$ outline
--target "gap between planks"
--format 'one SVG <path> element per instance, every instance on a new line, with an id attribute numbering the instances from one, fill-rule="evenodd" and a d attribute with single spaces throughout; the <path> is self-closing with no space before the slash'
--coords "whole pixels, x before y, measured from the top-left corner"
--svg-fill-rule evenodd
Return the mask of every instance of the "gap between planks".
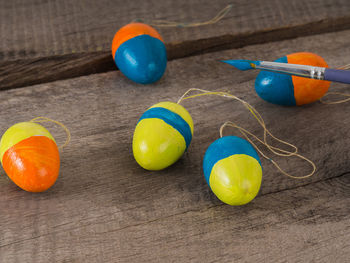
<path id="1" fill-rule="evenodd" d="M 106 72 L 117 69 L 111 56 L 110 51 L 99 51 L 95 52 L 77 53 L 54 56 L 0 62 L 0 90 L 5 90 L 72 78 L 87 75 Z M 233 35 L 229 34 L 211 38 L 180 42 L 176 43 L 167 43 L 168 60 L 172 60 L 224 50 L 241 48 L 245 46 L 273 42 L 301 37 L 340 31 L 350 29 L 350 16 L 340 18 L 326 19 L 289 27 L 283 27 L 271 30 L 264 30 Z"/>

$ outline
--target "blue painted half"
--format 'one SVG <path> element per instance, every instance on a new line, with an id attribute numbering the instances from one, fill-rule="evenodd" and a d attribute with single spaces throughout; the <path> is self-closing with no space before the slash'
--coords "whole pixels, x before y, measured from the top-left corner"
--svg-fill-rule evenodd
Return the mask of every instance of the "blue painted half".
<path id="1" fill-rule="evenodd" d="M 296 101 L 294 95 L 294 87 L 292 79 L 292 76 L 284 74 L 272 72 L 265 71 L 261 71 L 258 75 L 255 81 L 255 89 L 258 95 L 263 99 L 271 103 L 280 105 L 291 106 L 296 106 Z M 283 57 L 276 60 L 274 62 L 288 63 L 286 55 Z"/>
<path id="2" fill-rule="evenodd" d="M 156 118 L 162 120 L 173 127 L 175 129 L 183 136 L 186 143 L 186 149 L 189 147 L 192 137 L 191 129 L 188 123 L 179 115 L 167 109 L 160 107 L 156 107 L 148 110 L 142 115 L 138 122 L 139 122 L 144 119 Z"/>
<path id="3" fill-rule="evenodd" d="M 130 79 L 138 83 L 145 84 L 153 83 L 161 78 L 165 71 L 167 62 L 167 57 L 165 45 L 161 40 L 147 35 L 141 35 L 130 39 L 121 44 L 117 50 L 115 56 L 115 62 L 117 66 L 124 75 Z"/>
<path id="4" fill-rule="evenodd" d="M 221 61 L 223 62 L 233 66 L 240 70 L 244 71 L 256 68 L 253 66 L 255 65 L 259 65 L 260 63 L 260 61 L 244 60 L 224 60 L 226 61 Z"/>
<path id="5" fill-rule="evenodd" d="M 254 158 L 261 164 L 260 159 L 256 151 L 252 145 L 247 141 L 239 137 L 233 136 L 227 136 L 220 138 L 213 142 L 208 148 L 206 152 L 204 157 L 203 164 L 204 175 L 207 182 L 210 187 L 209 180 L 212 168 L 217 162 L 230 156 L 236 154 L 245 154 Z"/>

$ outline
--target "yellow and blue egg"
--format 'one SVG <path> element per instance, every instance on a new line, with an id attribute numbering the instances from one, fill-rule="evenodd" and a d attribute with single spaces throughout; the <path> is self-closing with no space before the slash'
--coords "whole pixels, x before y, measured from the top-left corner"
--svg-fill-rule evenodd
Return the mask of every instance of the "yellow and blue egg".
<path id="1" fill-rule="evenodd" d="M 189 146 L 192 139 L 193 131 L 193 122 L 191 117 L 187 110 L 182 106 L 176 103 L 170 102 L 161 102 L 152 106 L 143 113 L 136 126 L 133 137 L 133 155 L 138 164 L 145 169 L 150 170 L 161 170 L 173 164 L 182 156 Z"/>
<path id="2" fill-rule="evenodd" d="M 261 185 L 262 177 L 262 169 L 259 157 L 253 146 L 247 141 L 241 138 L 234 136 L 225 136 L 213 142 L 208 148 L 204 157 L 203 164 L 204 176 L 209 186 L 215 195 L 223 202 L 230 205 L 243 205 L 253 200 L 258 193 Z"/>
<path id="3" fill-rule="evenodd" d="M 119 30 L 114 36 L 112 44 L 112 56 L 117 66 L 124 75 L 135 82 L 142 84 L 149 84 L 155 82 L 161 78 L 165 71 L 167 62 L 167 51 L 162 38 L 156 30 L 150 26 L 142 23 L 130 23 Z"/>

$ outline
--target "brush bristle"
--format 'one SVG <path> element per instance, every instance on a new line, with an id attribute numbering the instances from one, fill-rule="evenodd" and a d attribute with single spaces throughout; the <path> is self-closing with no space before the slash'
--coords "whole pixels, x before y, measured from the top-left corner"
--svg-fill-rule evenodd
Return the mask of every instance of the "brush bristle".
<path id="1" fill-rule="evenodd" d="M 252 69 L 254 69 L 256 64 L 258 63 L 258 61 L 246 60 L 225 60 L 221 62 L 223 62 L 233 66 L 240 70 L 244 71 Z"/>

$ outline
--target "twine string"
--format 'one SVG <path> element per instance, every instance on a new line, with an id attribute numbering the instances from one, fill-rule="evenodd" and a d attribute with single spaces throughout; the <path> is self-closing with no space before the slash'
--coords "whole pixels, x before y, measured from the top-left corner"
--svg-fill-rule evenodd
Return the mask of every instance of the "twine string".
<path id="1" fill-rule="evenodd" d="M 226 122 L 221 126 L 220 131 L 220 135 L 222 138 L 223 129 L 227 126 L 231 126 L 237 128 L 245 137 L 257 150 L 262 156 L 273 163 L 277 169 L 285 175 L 291 178 L 298 179 L 303 179 L 311 176 L 315 173 L 316 169 L 316 165 L 309 159 L 297 153 L 299 149 L 294 145 L 282 140 L 276 137 L 268 130 L 264 121 L 261 115 L 255 108 L 245 101 L 229 93 L 225 92 L 214 92 L 195 88 L 191 88 L 184 93 L 180 98 L 177 103 L 180 104 L 185 100 L 195 98 L 201 96 L 214 95 L 233 99 L 238 101 L 242 103 L 249 111 L 257 121 L 263 129 L 264 133 L 263 140 L 260 139 L 255 135 L 243 128 L 237 125 L 232 122 Z M 307 175 L 303 176 L 294 176 L 289 174 L 282 169 L 280 167 L 277 163 L 262 152 L 259 148 L 248 136 L 248 135 L 252 137 L 269 149 L 269 151 L 278 156 L 287 157 L 295 156 L 300 158 L 310 163 L 313 168 L 312 172 Z M 286 150 L 273 146 L 267 142 L 268 135 L 274 140 L 293 149 L 292 151 Z M 187 95 L 194 91 L 201 92 L 193 95 Z"/>
<path id="2" fill-rule="evenodd" d="M 257 137 L 257 136 L 243 128 L 232 122 L 228 121 L 223 124 L 220 128 L 220 137 L 223 137 L 223 129 L 226 127 L 230 126 L 234 128 L 237 128 L 240 132 L 254 147 L 264 158 L 268 160 L 283 174 L 291 178 L 296 179 L 304 179 L 312 176 L 316 171 L 316 166 L 313 161 L 312 161 L 304 156 L 297 153 L 293 153 L 270 145 L 271 148 L 278 150 L 285 153 L 289 153 L 292 154 L 287 156 L 291 156 L 295 156 L 306 161 L 311 164 L 312 168 L 312 172 L 304 176 L 294 176 L 286 172 L 280 167 L 278 163 L 269 157 L 265 154 L 260 149 L 249 137 L 250 136 L 252 137 L 260 143 L 266 146 L 267 147 L 268 145 L 263 141 Z M 286 156 L 278 153 L 274 153 L 278 156 Z"/>
<path id="3" fill-rule="evenodd" d="M 187 99 L 190 99 L 201 96 L 214 95 L 230 98 L 238 101 L 242 103 L 250 112 L 262 127 L 264 131 L 264 141 L 271 152 L 276 153 L 276 151 L 281 151 L 278 153 L 284 156 L 289 156 L 294 154 L 297 153 L 297 147 L 276 137 L 267 129 L 264 121 L 262 117 L 258 111 L 255 108 L 245 101 L 229 93 L 225 92 L 213 92 L 205 90 L 193 88 L 192 88 L 187 91 L 184 94 L 178 101 L 177 103 L 179 104 L 183 101 Z M 268 135 L 273 139 L 277 141 L 294 149 L 294 151 L 292 152 L 284 153 L 284 152 L 279 150 L 279 149 L 275 151 L 267 142 L 267 135 Z M 198 91 L 203 93 L 196 94 L 189 96 L 187 94 L 193 91 Z"/>
<path id="4" fill-rule="evenodd" d="M 62 123 L 58 121 L 50 119 L 51 118 L 43 117 L 37 117 L 29 121 L 35 123 L 40 123 L 51 122 L 56 124 L 62 127 L 66 133 L 67 137 L 66 136 L 66 140 L 64 144 L 58 147 L 60 149 L 61 149 L 67 146 L 69 143 L 71 139 L 71 134 L 68 128 Z"/>
<path id="5" fill-rule="evenodd" d="M 348 65 L 344 65 L 342 66 L 337 68 L 337 69 L 346 70 L 350 69 L 350 64 L 346 64 Z"/>
<path id="6" fill-rule="evenodd" d="M 330 105 L 335 104 L 339 104 L 344 103 L 348 101 L 350 101 L 350 95 L 349 93 L 333 92 L 329 92 L 323 96 L 319 101 L 323 104 Z M 335 101 L 325 101 L 324 98 L 330 95 L 340 95 L 346 97 L 347 97 L 347 98 Z"/>
<path id="7" fill-rule="evenodd" d="M 228 4 L 225 8 L 218 12 L 216 16 L 215 16 L 211 19 L 203 22 L 199 22 L 185 23 L 163 20 L 156 20 L 148 21 L 148 22 L 141 19 L 136 19 L 135 22 L 142 22 L 152 26 L 159 27 L 196 27 L 206 25 L 214 24 L 218 22 L 225 17 L 232 7 L 232 4 Z"/>
<path id="8" fill-rule="evenodd" d="M 330 105 L 335 104 L 339 104 L 344 103 L 348 101 L 350 101 L 350 95 L 349 93 L 335 92 L 327 92 L 319 101 L 323 104 Z M 340 95 L 346 97 L 348 97 L 347 98 L 335 101 L 325 101 L 324 98 L 330 95 Z M 338 69 L 345 70 L 349 70 L 350 68 L 350 64 L 349 64 L 336 68 Z"/>

